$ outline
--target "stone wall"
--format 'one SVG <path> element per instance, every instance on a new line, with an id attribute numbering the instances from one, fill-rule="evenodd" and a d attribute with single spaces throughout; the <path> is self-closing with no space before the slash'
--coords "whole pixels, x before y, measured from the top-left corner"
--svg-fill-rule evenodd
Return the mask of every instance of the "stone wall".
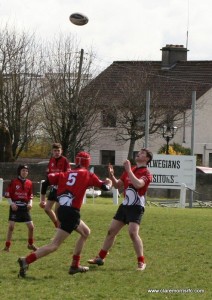
<path id="1" fill-rule="evenodd" d="M 195 199 L 202 200 L 211 200 L 212 190 L 212 174 L 196 174 L 196 189 L 197 193 L 194 194 Z M 47 166 L 47 161 L 42 163 L 28 163 L 29 169 L 29 179 L 33 180 L 34 188 L 34 192 L 35 194 L 39 193 L 40 187 L 40 181 L 46 177 L 46 173 L 45 173 Z M 17 169 L 20 163 L 15 162 L 13 163 L 0 163 L 0 178 L 3 178 L 4 182 L 4 190 L 11 179 L 15 178 L 17 175 Z M 170 198 L 174 198 L 179 197 L 180 190 L 169 190 L 169 194 L 166 189 L 148 189 L 148 196 L 162 198 L 166 198 L 168 194 Z M 94 170 L 97 175 L 102 179 L 108 176 L 107 166 L 97 165 L 99 166 L 94 166 Z M 114 166 L 115 174 L 118 178 L 120 176 L 123 170 L 123 166 Z M 187 199 L 190 193 L 187 191 Z"/>
<path id="2" fill-rule="evenodd" d="M 29 168 L 29 174 L 28 178 L 33 181 L 34 193 L 35 194 L 37 194 L 40 190 L 40 181 L 46 177 L 46 173 L 47 163 L 43 164 L 33 163 L 27 163 L 27 164 Z M 10 180 L 16 177 L 17 177 L 17 169 L 20 164 L 15 162 L 13 163 L 0 163 L 0 178 L 3 178 L 4 182 L 3 189 L 4 192 L 6 187 L 9 184 Z"/>

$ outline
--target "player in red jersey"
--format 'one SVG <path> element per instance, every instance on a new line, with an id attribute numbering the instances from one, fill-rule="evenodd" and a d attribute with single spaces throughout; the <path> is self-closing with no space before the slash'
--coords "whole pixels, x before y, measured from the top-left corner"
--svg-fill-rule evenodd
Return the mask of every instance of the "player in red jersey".
<path id="1" fill-rule="evenodd" d="M 54 143 L 52 146 L 52 156 L 49 161 L 47 169 L 47 175 L 52 173 L 65 172 L 69 170 L 70 169 L 70 165 L 66 157 L 62 155 L 62 147 L 60 143 Z M 57 211 L 58 207 L 57 198 L 57 186 L 53 185 L 50 187 L 50 191 L 48 197 L 47 202 L 44 200 L 40 202 L 40 207 L 44 209 L 46 213 L 49 217 L 56 227 L 58 227 Z M 55 203 L 55 210 L 54 212 L 52 208 Z"/>
<path id="2" fill-rule="evenodd" d="M 28 165 L 19 165 L 17 171 L 18 177 L 12 180 L 7 188 L 5 193 L 5 197 L 7 198 L 10 205 L 9 214 L 9 222 L 7 236 L 5 246 L 3 250 L 9 252 L 10 249 L 12 236 L 16 222 L 25 222 L 28 228 L 28 249 L 36 251 L 37 249 L 33 243 L 34 242 L 33 235 L 34 229 L 34 225 L 31 218 L 30 211 L 32 207 L 33 192 L 32 189 L 32 180 L 27 179 L 28 173 Z"/>
<path id="3" fill-rule="evenodd" d="M 124 161 L 124 166 L 125 170 L 119 180 L 114 175 L 114 171 L 113 166 L 109 165 L 108 169 L 114 188 L 124 188 L 124 199 L 122 203 L 119 207 L 112 221 L 102 247 L 100 251 L 97 256 L 93 259 L 88 260 L 88 263 L 93 264 L 99 265 L 99 266 L 104 264 L 104 260 L 108 252 L 112 246 L 117 235 L 122 228 L 127 224 L 129 225 L 128 229 L 129 235 L 132 241 L 137 257 L 138 266 L 137 269 L 141 271 L 145 269 L 146 265 L 144 261 L 143 246 L 142 240 L 139 235 L 139 229 L 142 216 L 144 212 L 145 202 L 145 196 L 147 189 L 149 185 L 152 180 L 152 176 L 147 168 L 148 163 L 152 160 L 153 154 L 147 149 L 141 149 L 138 153 L 135 159 L 136 161 L 136 167 L 131 167 L 131 164 L 129 160 Z"/>
<path id="4" fill-rule="evenodd" d="M 83 198 L 87 188 L 93 186 L 100 188 L 100 189 L 108 191 L 112 185 L 112 181 L 107 177 L 104 182 L 98 178 L 95 174 L 88 171 L 88 168 L 90 164 L 90 155 L 86 152 L 79 152 L 75 159 L 76 167 L 68 172 L 54 173 L 48 175 L 48 179 L 43 183 L 41 193 L 42 199 L 45 199 L 45 195 L 48 185 L 58 185 L 57 195 L 60 205 L 58 209 L 58 218 L 60 222 L 60 225 L 54 238 L 51 243 L 42 247 L 25 257 L 19 258 L 18 261 L 20 268 L 19 274 L 21 277 L 25 277 L 29 264 L 57 250 L 64 241 L 71 234 L 74 229 L 80 236 L 75 246 L 71 265 L 69 269 L 69 274 L 81 273 L 89 270 L 89 268 L 80 265 L 80 256 L 84 245 L 90 233 L 90 229 L 80 218 L 80 209 L 83 202 Z"/>

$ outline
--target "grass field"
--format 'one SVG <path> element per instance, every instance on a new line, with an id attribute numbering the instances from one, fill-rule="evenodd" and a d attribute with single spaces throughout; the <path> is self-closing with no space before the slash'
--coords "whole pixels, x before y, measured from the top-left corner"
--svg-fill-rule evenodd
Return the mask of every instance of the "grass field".
<path id="1" fill-rule="evenodd" d="M 159 299 L 184 299 L 188 300 L 199 299 L 212 300 L 212 285 L 211 281 L 212 267 L 212 239 L 211 235 L 212 223 L 212 210 L 202 208 L 184 209 L 147 206 L 141 228 L 141 237 L 143 238 L 147 267 L 144 272 L 136 272 L 136 259 L 132 245 L 127 232 L 127 225 L 119 235 L 107 258 L 105 265 L 100 267 L 95 266 L 91 267 L 89 272 L 84 274 L 69 275 L 68 270 L 70 263 L 73 249 L 77 236 L 75 232 L 67 239 L 58 251 L 38 261 L 31 265 L 25 279 L 17 277 L 19 268 L 17 262 L 18 256 L 24 256 L 30 252 L 26 249 L 27 241 L 27 229 L 25 224 L 16 224 L 10 253 L 0 252 L 0 299 L 5 300 L 23 299 L 30 300 L 58 299 L 65 300 L 79 299 L 98 300 L 110 300 Z M 112 199 L 96 198 L 94 202 L 91 198 L 83 206 L 81 212 L 82 218 L 91 229 L 91 234 L 85 246 L 82 256 L 81 263 L 87 266 L 87 259 L 94 257 L 99 251 L 111 220 L 117 207 L 112 203 Z M 35 199 L 32 214 L 35 227 L 36 246 L 41 246 L 49 242 L 54 234 L 55 230 L 48 217 L 38 206 L 38 199 Z M 1 222 L 0 233 L 1 248 L 3 249 L 7 230 L 8 208 L 8 203 L 4 199 L 0 204 L 0 218 Z M 153 293 L 148 290 L 160 290 Z M 199 294 L 197 290 L 205 290 Z M 167 290 L 172 290 L 168 294 Z"/>

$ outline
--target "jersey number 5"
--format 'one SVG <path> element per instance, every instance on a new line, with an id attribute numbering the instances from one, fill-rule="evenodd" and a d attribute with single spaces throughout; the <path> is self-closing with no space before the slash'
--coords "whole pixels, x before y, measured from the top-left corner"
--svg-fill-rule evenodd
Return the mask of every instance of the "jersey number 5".
<path id="1" fill-rule="evenodd" d="M 75 184 L 77 175 L 79 174 L 77 173 L 70 173 L 68 179 L 68 180 L 66 184 L 66 185 L 71 186 L 73 186 Z"/>

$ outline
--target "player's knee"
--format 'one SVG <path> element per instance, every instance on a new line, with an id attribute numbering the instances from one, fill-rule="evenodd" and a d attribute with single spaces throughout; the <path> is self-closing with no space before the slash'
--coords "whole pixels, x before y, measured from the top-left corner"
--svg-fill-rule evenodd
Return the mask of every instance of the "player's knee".
<path id="1" fill-rule="evenodd" d="M 82 233 L 82 235 L 86 240 L 88 238 L 91 232 L 90 228 L 85 228 Z"/>
<path id="2" fill-rule="evenodd" d="M 50 249 L 52 253 L 53 252 L 56 251 L 59 247 L 59 245 L 54 243 L 50 245 Z"/>
<path id="3" fill-rule="evenodd" d="M 138 236 L 137 232 L 131 231 L 129 231 L 129 235 L 131 239 L 132 240 L 136 240 Z"/>
<path id="4" fill-rule="evenodd" d="M 90 228 L 87 228 L 85 233 L 86 237 L 87 239 L 91 233 L 91 232 Z"/>

